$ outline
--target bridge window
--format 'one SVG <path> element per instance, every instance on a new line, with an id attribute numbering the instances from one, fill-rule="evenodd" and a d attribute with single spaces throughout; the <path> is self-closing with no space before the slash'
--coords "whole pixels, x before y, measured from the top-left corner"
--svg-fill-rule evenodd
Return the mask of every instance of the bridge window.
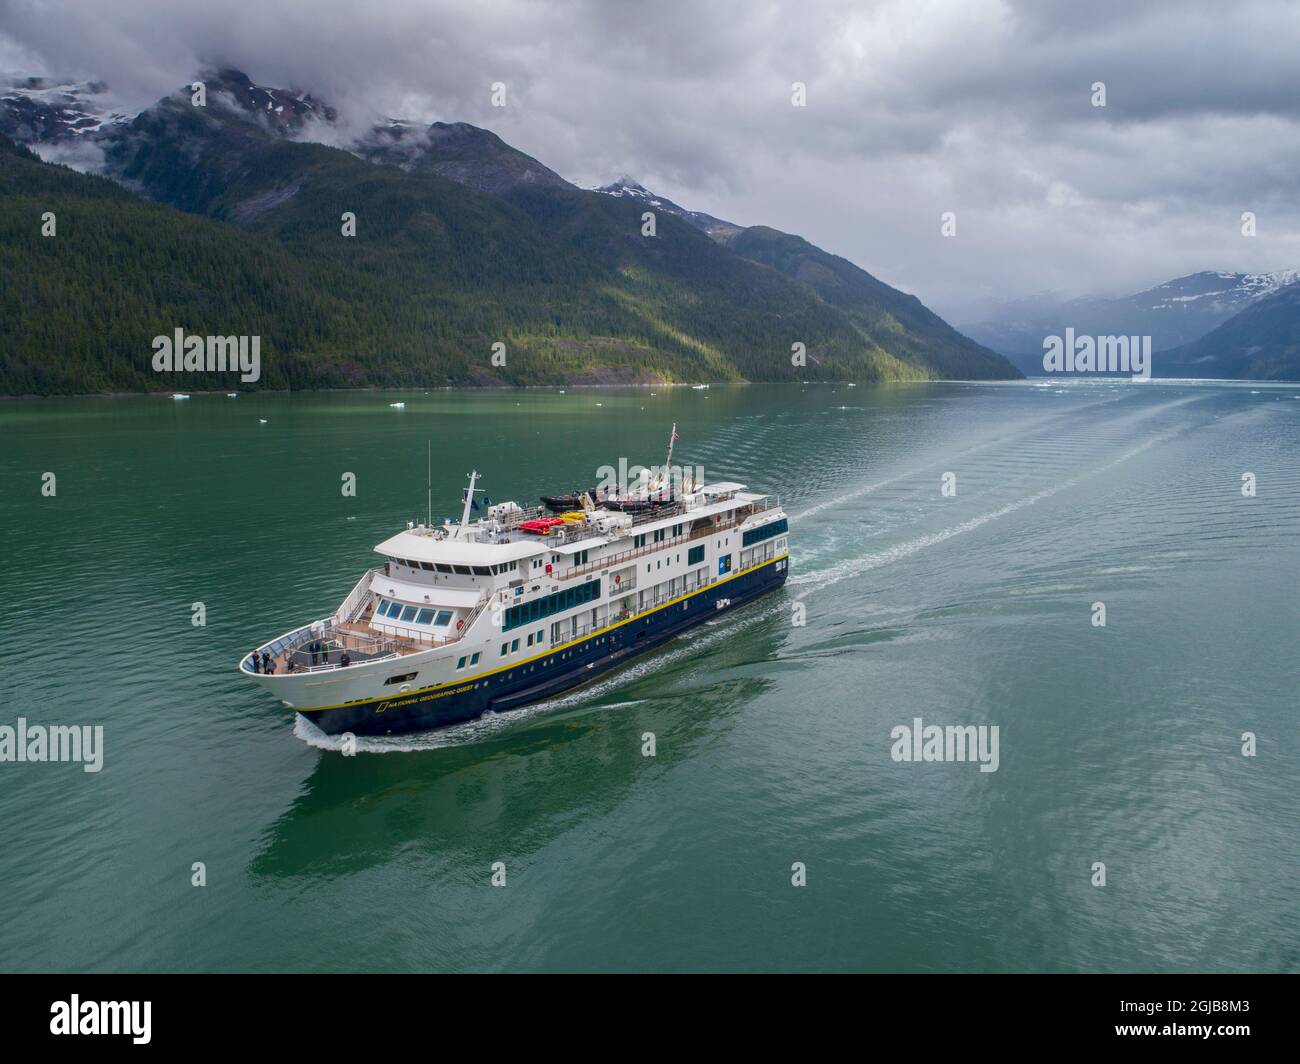
<path id="1" fill-rule="evenodd" d="M 743 546 L 747 547 L 762 541 L 787 532 L 788 528 L 788 521 L 786 517 L 743 533 Z"/>

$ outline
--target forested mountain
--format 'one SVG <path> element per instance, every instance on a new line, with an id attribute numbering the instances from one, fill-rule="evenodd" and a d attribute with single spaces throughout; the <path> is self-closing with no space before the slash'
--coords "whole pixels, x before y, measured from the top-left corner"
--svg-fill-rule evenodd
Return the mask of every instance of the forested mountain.
<path id="1" fill-rule="evenodd" d="M 359 147 L 355 153 L 309 141 L 315 125 L 333 123 L 333 110 L 308 95 L 255 86 L 235 70 L 211 78 L 205 107 L 181 91 L 101 135 L 105 170 L 121 187 L 8 150 L 0 167 L 6 285 L 2 390 L 12 393 L 231 387 L 234 378 L 161 376 L 150 369 L 151 338 L 179 327 L 192 334 L 261 336 L 264 387 L 794 379 L 882 379 L 1015 376 L 1009 364 L 955 333 L 914 300 L 863 274 L 833 292 L 818 271 L 852 266 L 800 241 L 795 251 L 769 255 L 758 234 L 744 247 L 727 247 L 671 213 L 658 218 L 655 236 L 642 236 L 640 204 L 574 188 L 527 156 L 475 127 L 434 127 L 427 138 L 412 138 L 398 157 Z M 39 218 L 47 210 L 59 217 L 57 237 L 42 237 Z M 794 343 L 807 346 L 807 367 L 791 365 Z M 505 344 L 505 365 L 491 359 L 496 342 Z"/>

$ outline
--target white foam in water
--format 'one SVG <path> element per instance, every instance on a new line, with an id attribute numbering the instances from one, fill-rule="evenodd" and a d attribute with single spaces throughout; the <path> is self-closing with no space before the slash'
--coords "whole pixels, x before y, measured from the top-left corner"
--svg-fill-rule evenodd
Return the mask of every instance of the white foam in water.
<path id="1" fill-rule="evenodd" d="M 1018 438 L 1039 427 L 1059 421 L 1061 414 L 1052 414 L 1031 420 L 1019 426 L 1016 430 L 970 446 L 943 457 L 879 481 L 868 484 L 810 506 L 799 513 L 791 516 L 792 521 L 803 520 L 827 509 L 839 506 L 893 484 L 918 476 L 925 471 L 950 462 L 956 457 L 963 457 Z M 1116 400 L 1102 400 L 1097 403 L 1089 403 L 1087 407 L 1114 402 Z"/>
<path id="2" fill-rule="evenodd" d="M 1097 474 L 1127 461 L 1167 438 L 1184 431 L 1182 426 L 1156 435 L 1101 466 L 989 512 L 969 519 L 947 529 L 917 537 L 879 552 L 845 560 L 826 570 L 800 574 L 790 578 L 789 583 L 808 587 L 797 596 L 800 601 L 809 594 L 910 556 L 924 549 L 963 534 L 1055 495 Z"/>

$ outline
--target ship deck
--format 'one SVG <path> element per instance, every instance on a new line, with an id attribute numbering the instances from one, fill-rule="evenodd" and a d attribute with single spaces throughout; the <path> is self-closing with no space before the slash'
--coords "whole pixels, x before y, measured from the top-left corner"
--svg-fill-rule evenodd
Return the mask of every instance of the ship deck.
<path id="1" fill-rule="evenodd" d="M 276 674 L 286 674 L 291 658 L 296 672 L 338 666 L 343 652 L 347 652 L 353 664 L 373 659 L 414 654 L 457 641 L 424 642 L 377 632 L 361 621 L 333 623 L 319 638 L 329 644 L 329 654 L 318 653 L 314 659 L 309 648 L 314 639 L 285 650 L 273 656 Z"/>

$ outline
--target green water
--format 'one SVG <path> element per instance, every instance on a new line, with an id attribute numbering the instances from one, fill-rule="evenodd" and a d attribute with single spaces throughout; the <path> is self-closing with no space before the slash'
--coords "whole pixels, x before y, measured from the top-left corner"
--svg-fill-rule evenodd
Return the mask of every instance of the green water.
<path id="1" fill-rule="evenodd" d="M 0 720 L 104 725 L 104 770 L 93 775 L 72 764 L 0 764 L 0 969 L 30 970 L 1292 970 L 1300 966 L 1300 818 L 1296 648 L 1300 630 L 1300 387 L 1075 382 L 1058 385 L 759 386 L 692 390 L 259 396 L 17 402 L 0 405 L 5 707 Z M 236 674 L 235 661 L 257 643 L 332 610 L 374 558 L 371 546 L 425 511 L 426 440 L 434 443 L 434 517 L 450 515 L 472 465 L 495 501 L 586 484 L 603 463 L 659 461 L 673 420 L 681 461 L 780 495 L 791 516 L 793 572 L 787 588 L 555 703 L 437 734 L 369 744 L 347 759 Z M 999 725 L 1000 767 L 892 761 L 890 730 L 918 716 L 927 723 Z M 1257 735 L 1257 757 L 1242 757 L 1242 732 Z M 1257 497 L 1241 495 L 1241 473 L 1257 475 Z M 806 863 L 807 886 L 791 886 L 792 863 Z M 190 885 L 194 861 L 206 863 L 207 886 Z M 340 494 L 343 473 L 357 474 L 356 498 Z M 942 473 L 956 473 L 957 496 L 941 495 Z M 44 472 L 57 474 L 56 496 L 40 494 Z M 490 885 L 493 862 L 505 863 L 506 886 Z M 1106 603 L 1107 627 L 1091 624 L 1095 601 Z M 1105 862 L 1106 886 L 1091 885 L 1093 862 Z M 193 603 L 205 604 L 207 626 L 191 625 Z M 654 733 L 657 756 L 642 757 L 643 733 Z"/>

